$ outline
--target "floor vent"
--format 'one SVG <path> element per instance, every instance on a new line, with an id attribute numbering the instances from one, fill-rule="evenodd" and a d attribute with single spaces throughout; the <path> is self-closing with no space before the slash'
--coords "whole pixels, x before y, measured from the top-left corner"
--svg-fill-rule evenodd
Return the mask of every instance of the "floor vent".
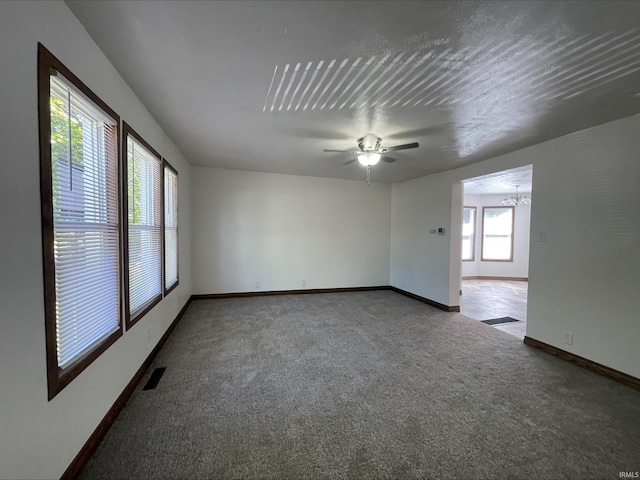
<path id="1" fill-rule="evenodd" d="M 499 317 L 501 318 L 496 318 L 492 319 L 484 320 L 481 322 L 489 325 L 496 325 L 506 323 L 514 322 L 518 322 L 518 320 L 511 317 Z"/>
<path id="2" fill-rule="evenodd" d="M 151 390 L 156 388 L 166 369 L 166 367 L 161 367 L 155 369 L 152 373 L 149 379 L 143 388 L 143 390 Z"/>

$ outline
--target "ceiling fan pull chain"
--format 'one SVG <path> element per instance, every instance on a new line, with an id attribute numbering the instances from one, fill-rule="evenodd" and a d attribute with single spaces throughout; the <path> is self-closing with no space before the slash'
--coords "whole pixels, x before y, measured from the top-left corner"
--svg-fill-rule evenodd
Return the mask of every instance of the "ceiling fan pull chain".
<path id="1" fill-rule="evenodd" d="M 369 166 L 367 166 L 367 184 L 370 185 L 370 177 L 371 167 Z"/>

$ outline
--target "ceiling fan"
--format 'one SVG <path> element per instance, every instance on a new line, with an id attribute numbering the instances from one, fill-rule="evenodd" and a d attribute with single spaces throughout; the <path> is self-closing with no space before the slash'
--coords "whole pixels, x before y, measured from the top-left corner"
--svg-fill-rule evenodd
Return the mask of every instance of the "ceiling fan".
<path id="1" fill-rule="evenodd" d="M 381 160 L 387 163 L 394 163 L 396 159 L 385 155 L 387 152 L 411 149 L 419 147 L 417 142 L 387 147 L 381 147 L 382 138 L 374 134 L 369 133 L 358 139 L 357 143 L 359 150 L 340 150 L 324 149 L 325 152 L 351 153 L 358 156 L 343 163 L 343 165 L 348 165 L 358 160 L 363 166 L 367 167 L 367 183 L 370 184 L 370 167 L 376 164 Z"/>

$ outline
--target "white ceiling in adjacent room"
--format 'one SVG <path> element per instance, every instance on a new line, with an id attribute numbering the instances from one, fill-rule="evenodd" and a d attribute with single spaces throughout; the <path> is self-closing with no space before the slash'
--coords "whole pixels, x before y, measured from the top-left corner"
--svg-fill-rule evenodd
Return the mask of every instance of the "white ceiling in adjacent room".
<path id="1" fill-rule="evenodd" d="M 520 193 L 532 193 L 532 185 L 533 167 L 529 165 L 527 166 L 506 170 L 468 179 L 463 182 L 465 194 L 514 194 L 517 185 Z"/>

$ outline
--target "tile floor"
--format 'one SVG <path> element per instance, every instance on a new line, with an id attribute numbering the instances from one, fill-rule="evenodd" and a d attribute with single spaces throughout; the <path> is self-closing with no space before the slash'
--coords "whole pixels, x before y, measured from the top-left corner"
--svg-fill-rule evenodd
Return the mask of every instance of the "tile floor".
<path id="1" fill-rule="evenodd" d="M 482 320 L 508 316 L 520 321 L 496 325 L 492 327 L 504 331 L 521 339 L 525 337 L 526 325 L 528 283 L 523 281 L 483 280 L 462 280 L 462 294 L 460 298 L 461 313 L 473 319 Z"/>

